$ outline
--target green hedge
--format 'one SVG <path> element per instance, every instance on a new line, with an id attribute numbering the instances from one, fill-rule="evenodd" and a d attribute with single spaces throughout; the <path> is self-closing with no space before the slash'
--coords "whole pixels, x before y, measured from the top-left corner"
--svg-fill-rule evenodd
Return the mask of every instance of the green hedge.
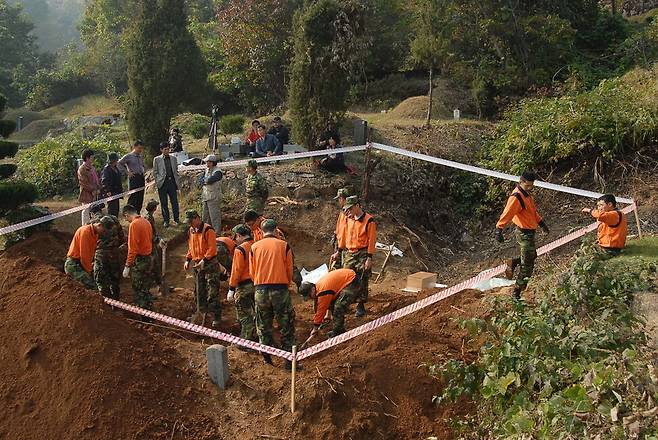
<path id="1" fill-rule="evenodd" d="M 82 139 L 78 133 L 68 133 L 55 138 L 47 139 L 26 150 L 21 150 L 17 157 L 18 170 L 17 175 L 23 179 L 37 186 L 42 197 L 73 193 L 78 190 L 77 171 L 77 159 L 80 158 L 83 150 L 90 149 L 95 152 L 94 165 L 99 173 L 107 159 L 107 155 L 111 152 L 121 153 L 122 149 L 119 142 L 110 137 L 109 129 L 106 128 L 98 132 L 92 139 Z"/>
<path id="2" fill-rule="evenodd" d="M 16 128 L 16 122 L 12 120 L 0 120 L 0 136 L 6 138 L 12 133 L 13 133 Z"/>
<path id="3" fill-rule="evenodd" d="M 227 134 L 233 134 L 238 133 L 242 134 L 244 130 L 245 117 L 241 115 L 227 115 L 220 118 L 219 123 L 219 127 L 222 133 Z"/>
<path id="4" fill-rule="evenodd" d="M 14 210 L 13 210 L 4 217 L 4 221 L 0 225 L 3 226 L 19 223 L 44 216 L 50 213 L 47 208 L 31 205 L 26 205 Z M 12 245 L 17 243 L 25 239 L 34 233 L 40 231 L 46 231 L 50 229 L 52 225 L 51 221 L 32 226 L 15 232 L 0 236 L 0 249 L 6 249 Z"/>
<path id="5" fill-rule="evenodd" d="M 5 141 L 0 140 L 0 159 L 2 159 L 15 156 L 18 151 L 19 145 L 13 142 Z"/>
<path id="6" fill-rule="evenodd" d="M 0 180 L 8 178 L 16 172 L 17 166 L 14 164 L 0 164 Z"/>
<path id="7" fill-rule="evenodd" d="M 205 137 L 209 134 L 210 117 L 199 114 L 183 113 L 172 119 L 172 127 L 177 127 L 181 130 L 182 134 L 186 134 L 191 136 L 196 139 L 200 139 Z"/>
<path id="8" fill-rule="evenodd" d="M 22 181 L 15 181 L 4 181 L 0 182 L 0 215 L 17 208 L 22 205 L 35 201 L 38 196 L 37 188 L 33 184 Z"/>

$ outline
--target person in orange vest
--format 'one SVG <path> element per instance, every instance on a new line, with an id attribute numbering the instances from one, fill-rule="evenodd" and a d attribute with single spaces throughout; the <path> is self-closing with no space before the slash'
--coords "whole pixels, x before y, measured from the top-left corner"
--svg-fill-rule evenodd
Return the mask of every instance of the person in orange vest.
<path id="1" fill-rule="evenodd" d="M 327 273 L 323 276 L 315 283 L 307 282 L 303 282 L 299 293 L 305 298 L 309 297 L 315 302 L 313 322 L 314 327 L 311 333 L 311 337 L 318 332 L 328 310 L 332 309 L 333 321 L 333 330 L 326 335 L 331 338 L 345 332 L 344 322 L 346 314 L 350 306 L 356 299 L 358 292 L 358 284 L 356 272 L 350 269 L 337 269 Z"/>
<path id="2" fill-rule="evenodd" d="M 217 257 L 219 262 L 227 271 L 227 276 L 231 271 L 233 254 L 236 247 L 236 243 L 234 239 L 230 237 L 226 236 L 218 236 L 216 239 L 217 253 Z M 228 279 L 227 277 L 222 279 L 223 280 Z"/>
<path id="3" fill-rule="evenodd" d="M 506 260 L 507 269 L 505 274 L 508 279 L 513 279 L 515 269 L 519 266 L 519 272 L 513 292 L 514 298 L 520 299 L 522 291 L 526 288 L 534 269 L 534 264 L 537 256 L 536 247 L 536 229 L 540 226 L 545 233 L 550 233 L 548 226 L 538 213 L 531 193 L 536 179 L 535 173 L 526 170 L 521 176 L 519 182 L 508 199 L 505 207 L 496 225 L 495 237 L 498 242 L 504 242 L 503 229 L 511 222 L 515 224 L 518 230 L 518 242 L 520 249 L 520 257 Z"/>
<path id="4" fill-rule="evenodd" d="M 203 222 L 197 211 L 189 209 L 184 213 L 190 226 L 188 234 L 188 250 L 183 269 L 188 270 L 192 266 L 194 270 L 196 286 L 196 292 L 201 311 L 214 313 L 213 327 L 219 327 L 221 319 L 221 305 L 219 295 L 221 274 L 226 275 L 226 269 L 220 265 L 217 259 L 217 253 L 216 234 L 214 228 L 209 224 Z"/>
<path id="5" fill-rule="evenodd" d="M 71 242 L 69 248 L 64 266 L 64 272 L 89 289 L 97 290 L 98 288 L 93 276 L 93 264 L 98 238 L 103 235 L 105 230 L 99 219 L 94 219 L 91 224 L 87 224 L 82 226 L 77 229 Z"/>
<path id="6" fill-rule="evenodd" d="M 365 304 L 368 299 L 368 283 L 372 267 L 372 259 L 375 251 L 377 226 L 373 217 L 364 211 L 361 206 L 357 196 L 351 196 L 346 198 L 343 210 L 348 218 L 347 219 L 345 230 L 345 243 L 343 251 L 343 268 L 351 269 L 356 272 L 359 285 L 355 317 L 361 317 L 366 314 Z"/>
<path id="7" fill-rule="evenodd" d="M 343 209 L 346 200 L 349 196 L 349 190 L 346 188 L 342 188 L 337 191 L 337 195 L 333 200 L 337 200 L 340 208 L 336 223 L 335 233 L 333 237 L 334 253 L 331 257 L 330 271 L 331 270 L 343 267 L 343 261 L 344 257 L 341 250 L 345 248 L 345 240 L 346 236 L 345 234 L 347 223 L 347 217 Z"/>
<path id="8" fill-rule="evenodd" d="M 123 278 L 130 278 L 133 291 L 134 301 L 136 305 L 151 311 L 153 299 L 149 289 L 154 285 L 154 277 L 153 272 L 154 264 L 152 255 L 153 237 L 153 230 L 151 225 L 147 219 L 140 216 L 136 208 L 129 204 L 123 207 L 122 213 L 125 219 L 129 222 L 128 239 L 128 252 L 123 274 Z"/>
<path id="9" fill-rule="evenodd" d="M 249 261 L 250 253 L 253 242 L 252 233 L 250 228 L 244 224 L 240 224 L 231 229 L 235 235 L 236 245 L 233 256 L 233 263 L 229 280 L 229 289 L 227 295 L 227 301 L 235 301 L 236 315 L 238 321 L 241 327 L 240 337 L 248 340 L 257 341 L 255 322 L 255 288 L 251 277 Z M 240 350 L 246 350 L 241 347 Z"/>
<path id="10" fill-rule="evenodd" d="M 249 263 L 250 267 L 250 274 L 255 287 L 255 301 L 256 327 L 260 343 L 271 346 L 273 345 L 273 320 L 276 319 L 281 333 L 281 348 L 289 352 L 295 344 L 295 313 L 290 296 L 289 287 L 292 282 L 293 270 L 293 256 L 289 245 L 275 236 L 277 226 L 275 221 L 271 219 L 263 220 L 261 225 L 264 235 L 262 239 L 251 246 Z M 272 364 L 271 355 L 263 354 L 264 362 Z M 291 370 L 292 365 L 291 361 L 286 361 L 285 368 Z"/>
<path id="11" fill-rule="evenodd" d="M 627 216 L 617 208 L 615 196 L 611 194 L 606 194 L 598 198 L 596 209 L 583 208 L 582 212 L 589 214 L 599 222 L 598 231 L 598 245 L 605 253 L 614 256 L 619 255 L 625 247 L 628 230 Z"/>

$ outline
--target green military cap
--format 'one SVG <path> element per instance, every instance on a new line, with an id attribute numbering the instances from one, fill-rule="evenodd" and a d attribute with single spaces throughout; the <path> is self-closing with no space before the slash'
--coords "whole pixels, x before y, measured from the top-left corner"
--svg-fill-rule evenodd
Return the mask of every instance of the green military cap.
<path id="1" fill-rule="evenodd" d="M 257 169 L 258 165 L 258 162 L 256 160 L 252 159 L 250 159 L 247 163 L 247 167 L 255 169 Z"/>
<path id="2" fill-rule="evenodd" d="M 348 189 L 346 188 L 341 188 L 339 189 L 338 189 L 336 197 L 334 197 L 334 201 L 335 200 L 341 197 L 346 198 L 350 197 L 350 193 Z"/>
<path id="3" fill-rule="evenodd" d="M 236 234 L 238 234 L 242 236 L 251 236 L 252 232 L 250 228 L 244 224 L 239 224 L 232 228 L 232 232 Z"/>
<path id="4" fill-rule="evenodd" d="M 200 217 L 197 211 L 193 209 L 189 209 L 185 211 L 185 216 L 188 222 L 195 218 L 199 218 Z"/>
<path id="5" fill-rule="evenodd" d="M 146 211 L 151 212 L 156 210 L 159 204 L 155 199 L 150 199 L 146 205 Z"/>
<path id="6" fill-rule="evenodd" d="M 305 282 L 302 282 L 298 290 L 300 294 L 304 299 L 308 299 L 310 295 L 310 293 L 312 289 L 315 285 L 314 284 L 307 281 L 303 281 Z"/>
<path id="7" fill-rule="evenodd" d="M 106 215 L 99 219 L 100 224 L 106 229 L 111 229 L 115 224 L 115 220 L 111 217 L 107 215 Z"/>
<path id="8" fill-rule="evenodd" d="M 359 200 L 358 196 L 349 196 L 351 197 L 347 197 L 345 203 L 343 207 L 343 209 L 348 209 L 355 205 L 359 204 Z"/>
<path id="9" fill-rule="evenodd" d="M 276 221 L 273 219 L 266 219 L 261 222 L 261 229 L 266 230 L 274 231 L 276 229 L 277 225 Z"/>

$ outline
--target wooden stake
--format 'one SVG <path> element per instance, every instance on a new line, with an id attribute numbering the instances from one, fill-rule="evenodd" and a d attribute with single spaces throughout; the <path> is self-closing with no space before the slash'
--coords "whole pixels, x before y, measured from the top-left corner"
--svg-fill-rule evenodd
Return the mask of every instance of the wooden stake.
<path id="1" fill-rule="evenodd" d="M 638 236 L 641 240 L 642 236 L 641 226 L 640 222 L 638 208 L 637 204 L 634 199 L 633 202 L 635 208 L 633 214 L 634 212 L 634 215 L 638 232 Z"/>
<path id="2" fill-rule="evenodd" d="M 293 358 L 292 362 L 291 379 L 291 413 L 295 413 L 295 382 L 296 378 L 297 356 L 297 346 L 293 344 L 292 350 L 292 354 Z"/>

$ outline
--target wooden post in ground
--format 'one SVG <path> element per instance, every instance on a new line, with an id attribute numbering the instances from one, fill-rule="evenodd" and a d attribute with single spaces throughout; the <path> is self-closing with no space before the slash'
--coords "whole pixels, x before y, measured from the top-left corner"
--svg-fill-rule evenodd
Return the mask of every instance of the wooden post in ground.
<path id="1" fill-rule="evenodd" d="M 295 413 L 295 384 L 296 378 L 297 356 L 297 346 L 293 344 L 292 351 L 293 360 L 292 358 L 291 381 L 291 413 Z"/>
<path id="2" fill-rule="evenodd" d="M 636 201 L 633 198 L 633 203 L 634 209 L 633 213 L 635 218 L 637 230 L 638 232 L 638 238 L 642 238 L 641 224 L 640 223 L 638 208 Z"/>
<path id="3" fill-rule="evenodd" d="M 361 201 L 366 202 L 368 198 L 369 186 L 370 178 L 372 169 L 371 165 L 370 156 L 372 148 L 372 143 L 371 139 L 372 135 L 372 128 L 369 128 L 368 139 L 366 147 L 365 168 L 364 178 L 363 183 L 361 195 Z"/>

